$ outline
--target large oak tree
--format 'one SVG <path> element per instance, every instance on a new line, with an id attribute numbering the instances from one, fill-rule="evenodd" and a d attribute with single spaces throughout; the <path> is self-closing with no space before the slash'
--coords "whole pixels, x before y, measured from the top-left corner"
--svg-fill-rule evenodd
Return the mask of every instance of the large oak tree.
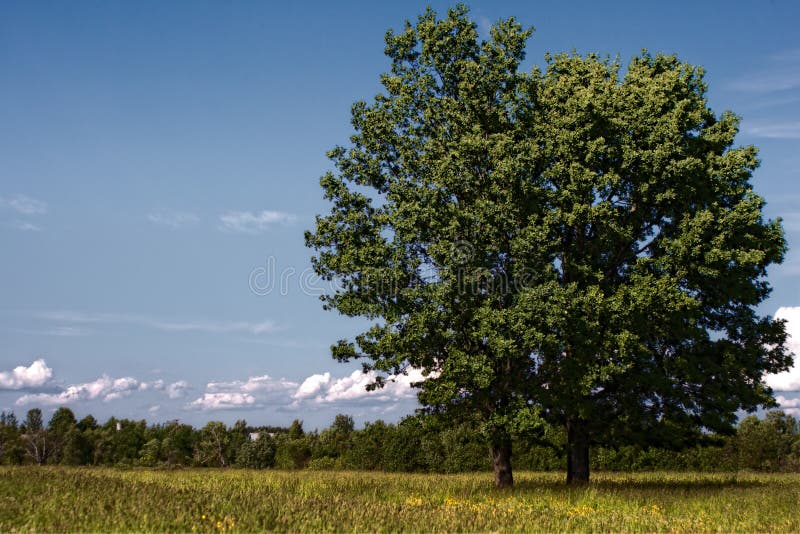
<path id="1" fill-rule="evenodd" d="M 749 179 L 758 164 L 755 147 L 733 147 L 739 119 L 731 113 L 715 114 L 707 106 L 702 70 L 670 56 L 643 54 L 633 59 L 622 75 L 619 63 L 593 55 L 548 55 L 545 70 L 520 71 L 529 31 L 512 19 L 496 22 L 488 40 L 481 40 L 464 7 L 456 7 L 442 20 L 430 9 L 399 32 L 385 35 L 392 70 L 381 78 L 385 92 L 353 106 L 351 144 L 329 152 L 336 169 L 320 180 L 332 208 L 306 237 L 317 273 L 337 287 L 323 298 L 326 308 L 373 320 L 373 326 L 352 340 L 340 340 L 332 352 L 340 361 L 363 358 L 365 370 L 378 371 L 377 388 L 389 377 L 413 367 L 424 371 L 419 398 L 428 411 L 480 421 L 489 440 L 498 487 L 512 484 L 510 435 L 540 421 L 566 428 L 568 481 L 588 481 L 591 443 L 682 444 L 707 432 L 731 431 L 737 411 L 775 403 L 761 377 L 791 365 L 782 323 L 758 315 L 754 308 L 769 295 L 766 267 L 782 260 L 786 247 L 780 222 L 762 218 L 763 199 L 753 192 Z"/>

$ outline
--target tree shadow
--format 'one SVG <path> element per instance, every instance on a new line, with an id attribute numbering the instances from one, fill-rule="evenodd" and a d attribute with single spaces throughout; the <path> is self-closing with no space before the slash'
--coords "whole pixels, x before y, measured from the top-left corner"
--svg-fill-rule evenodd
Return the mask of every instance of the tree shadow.
<path id="1" fill-rule="evenodd" d="M 587 483 L 567 484 L 565 480 L 516 480 L 514 489 L 523 491 L 530 490 L 546 490 L 559 491 L 568 490 L 578 492 L 589 489 L 597 489 L 613 491 L 656 490 L 681 491 L 689 491 L 737 488 L 765 488 L 773 486 L 773 482 L 765 480 L 755 480 L 751 478 L 741 478 L 731 474 L 730 476 L 705 478 L 701 476 L 696 479 L 689 479 L 685 480 L 664 478 L 656 478 L 652 479 L 622 476 L 618 480 L 605 478 L 596 478 Z"/>

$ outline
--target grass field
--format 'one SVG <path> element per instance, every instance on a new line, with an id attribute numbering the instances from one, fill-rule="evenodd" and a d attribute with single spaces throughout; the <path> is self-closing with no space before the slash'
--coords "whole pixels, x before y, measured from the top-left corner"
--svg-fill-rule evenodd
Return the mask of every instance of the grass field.
<path id="1" fill-rule="evenodd" d="M 564 486 L 562 473 L 517 473 L 517 487 L 510 491 L 494 490 L 490 473 L 455 475 L 422 475 L 346 472 L 213 470 L 209 469 L 169 471 L 72 468 L 0 467 L 0 531 L 149 531 L 212 532 L 272 530 L 285 531 L 596 531 L 757 532 L 800 532 L 800 475 L 663 473 L 629 474 L 594 473 L 591 485 L 575 488 Z"/>

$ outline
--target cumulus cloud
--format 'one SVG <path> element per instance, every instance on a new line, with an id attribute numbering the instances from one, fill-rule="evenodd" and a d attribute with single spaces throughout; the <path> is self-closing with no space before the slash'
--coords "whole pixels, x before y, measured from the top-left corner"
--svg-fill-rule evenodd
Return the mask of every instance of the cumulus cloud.
<path id="1" fill-rule="evenodd" d="M 187 394 L 187 390 L 189 386 L 188 382 L 182 380 L 170 384 L 166 389 L 167 396 L 171 399 L 177 399 L 185 397 Z"/>
<path id="2" fill-rule="evenodd" d="M 790 399 L 785 397 L 781 395 L 775 396 L 781 410 L 790 415 L 796 416 L 800 416 L 800 398 L 794 398 Z"/>
<path id="3" fill-rule="evenodd" d="M 52 369 L 48 367 L 44 359 L 37 359 L 28 366 L 19 366 L 10 371 L 0 372 L 0 390 L 15 390 L 28 389 L 40 387 L 47 385 L 52 379 L 53 373 Z"/>
<path id="4" fill-rule="evenodd" d="M 275 379 L 267 375 L 262 375 L 249 378 L 245 381 L 217 382 L 211 382 L 207 384 L 207 391 L 212 392 L 227 392 L 234 391 L 250 393 L 259 392 L 266 392 L 266 393 L 287 391 L 297 387 L 297 383 L 284 379 Z"/>
<path id="5" fill-rule="evenodd" d="M 327 404 L 344 403 L 363 400 L 386 402 L 394 402 L 401 399 L 413 398 L 416 392 L 411 384 L 425 380 L 420 370 L 412 369 L 405 375 L 401 374 L 390 378 L 383 387 L 372 391 L 367 391 L 367 386 L 375 381 L 376 372 L 369 372 L 355 371 L 348 376 L 333 380 L 329 373 L 313 375 L 307 378 L 297 390 L 293 396 L 296 405 L 301 401 L 310 401 L 321 404 Z"/>
<path id="6" fill-rule="evenodd" d="M 790 399 L 785 397 L 781 395 L 777 395 L 776 399 L 779 405 L 783 408 L 800 408 L 800 398 L 796 398 Z"/>
<path id="7" fill-rule="evenodd" d="M 164 390 L 165 386 L 164 382 L 161 378 L 152 382 L 141 382 L 139 385 L 139 389 L 143 391 L 152 390 Z"/>
<path id="8" fill-rule="evenodd" d="M 325 389 L 330 385 L 331 379 L 330 373 L 321 374 L 315 374 L 306 378 L 294 394 L 293 397 L 296 400 L 302 400 L 316 397 Z"/>
<path id="9" fill-rule="evenodd" d="M 45 202 L 23 195 L 15 195 L 8 198 L 0 198 L 0 205 L 11 209 L 22 215 L 30 216 L 33 215 L 41 215 L 47 213 L 47 205 Z"/>
<path id="10" fill-rule="evenodd" d="M 780 307 L 775 314 L 775 319 L 786 319 L 786 329 L 788 336 L 787 345 L 790 351 L 795 354 L 795 362 L 793 367 L 785 372 L 766 376 L 766 382 L 774 391 L 800 391 L 800 307 Z"/>
<path id="11" fill-rule="evenodd" d="M 227 392 L 225 393 L 206 393 L 201 397 L 190 403 L 188 407 L 193 409 L 206 410 L 214 410 L 237 409 L 251 407 L 255 407 L 255 397 L 251 394 Z"/>
<path id="12" fill-rule="evenodd" d="M 165 211 L 161 212 L 155 212 L 147 214 L 147 220 L 154 224 L 174 229 L 178 229 L 183 228 L 197 224 L 200 220 L 198 216 L 192 213 L 176 211 Z"/>
<path id="13" fill-rule="evenodd" d="M 221 230 L 225 231 L 255 235 L 262 233 L 270 229 L 276 225 L 285 225 L 293 223 L 297 218 L 295 216 L 284 212 L 265 210 L 257 213 L 246 211 L 234 211 L 225 213 L 219 217 Z"/>
<path id="14" fill-rule="evenodd" d="M 297 388 L 298 384 L 284 378 L 276 379 L 266 375 L 261 375 L 242 380 L 209 382 L 202 397 L 196 399 L 187 405 L 188 409 L 215 410 L 254 407 L 267 404 L 276 405 L 287 404 L 293 391 Z"/>
<path id="15" fill-rule="evenodd" d="M 282 378 L 278 379 L 265 375 L 251 377 L 246 380 L 223 382 L 209 382 L 206 386 L 204 394 L 187 405 L 187 409 L 214 410 L 271 405 L 294 409 L 304 405 L 331 405 L 364 402 L 394 403 L 404 399 L 414 399 L 415 392 L 411 384 L 425 379 L 419 370 L 411 370 L 408 374 L 391 377 L 383 388 L 368 392 L 366 387 L 376 379 L 375 372 L 365 373 L 356 370 L 352 374 L 339 378 L 333 378 L 329 372 L 310 375 L 300 383 Z"/>
<path id="16" fill-rule="evenodd" d="M 43 393 L 23 395 L 16 401 L 16 405 L 37 404 L 51 406 L 69 404 L 80 401 L 101 400 L 106 402 L 122 398 L 140 389 L 140 382 L 133 377 L 112 378 L 105 374 L 94 381 L 80 384 L 70 385 L 58 393 Z"/>
<path id="17" fill-rule="evenodd" d="M 47 386 L 50 391 L 22 395 L 16 402 L 18 406 L 33 404 L 48 406 L 64 405 L 82 401 L 98 401 L 109 402 L 123 398 L 137 392 L 150 392 L 165 391 L 168 397 L 175 398 L 175 392 L 189 386 L 183 381 L 166 386 L 163 380 L 142 381 L 130 376 L 115 378 L 105 374 L 94 380 L 82 383 L 60 386 L 51 380 L 53 375 L 52 371 L 43 360 L 37 360 L 28 367 L 18 367 L 10 372 L 0 374 L 0 389 L 33 389 Z"/>

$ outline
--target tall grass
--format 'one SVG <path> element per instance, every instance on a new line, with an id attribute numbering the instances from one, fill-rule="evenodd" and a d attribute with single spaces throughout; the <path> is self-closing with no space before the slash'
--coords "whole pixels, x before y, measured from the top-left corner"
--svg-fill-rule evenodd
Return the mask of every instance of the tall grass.
<path id="1" fill-rule="evenodd" d="M 565 487 L 561 473 L 518 473 L 515 489 L 501 492 L 493 488 L 491 474 L 423 475 L 347 472 L 208 470 L 157 471 L 92 468 L 0 468 L 0 531 L 119 531 L 214 532 L 267 530 L 290 531 L 640 531 L 711 532 L 800 531 L 800 476 L 788 474 L 746 474 L 644 473 L 630 474 L 598 473 L 587 487 Z"/>

